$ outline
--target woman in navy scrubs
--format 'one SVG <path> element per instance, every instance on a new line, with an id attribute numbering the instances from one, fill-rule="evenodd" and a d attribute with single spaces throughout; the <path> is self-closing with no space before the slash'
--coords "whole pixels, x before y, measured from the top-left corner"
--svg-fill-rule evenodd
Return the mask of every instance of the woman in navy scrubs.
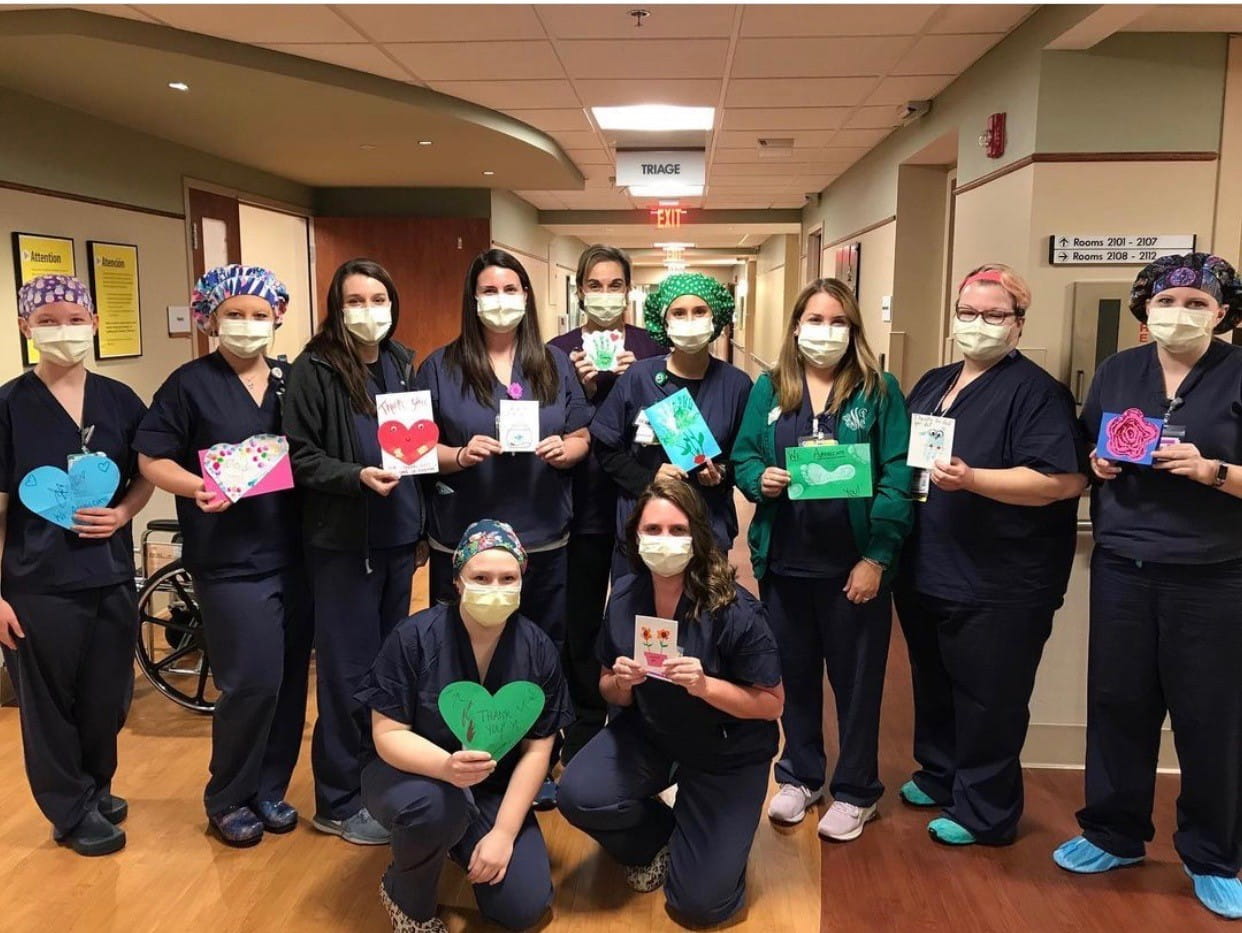
<path id="1" fill-rule="evenodd" d="M 592 451 L 573 471 L 573 513 L 568 560 L 567 604 L 575 609 L 568 617 L 564 658 L 577 719 L 566 732 L 561 761 L 566 762 L 604 726 L 605 705 L 598 691 L 598 666 L 593 652 L 605 606 L 616 535 L 615 523 L 617 488 Z M 618 380 L 636 360 L 663 355 L 665 351 L 642 328 L 623 323 L 631 286 L 631 262 L 621 249 L 598 244 L 588 247 L 580 256 L 576 275 L 578 299 L 587 319 L 583 325 L 548 342 L 570 356 L 587 400 L 597 408 L 604 403 Z M 625 350 L 617 355 L 613 369 L 600 371 L 582 346 L 594 333 L 620 335 Z"/>
<path id="2" fill-rule="evenodd" d="M 397 932 L 442 933 L 446 928 L 436 916 L 438 882 L 447 858 L 467 871 L 483 918 L 514 930 L 534 926 L 550 905 L 553 895 L 548 853 L 531 804 L 550 766 L 556 732 L 572 720 L 568 692 L 560 667 L 558 649 L 540 627 L 518 611 L 529 556 L 508 524 L 488 519 L 475 522 L 466 529 L 451 560 L 456 600 L 436 605 L 405 620 L 390 635 L 356 696 L 370 712 L 376 754 L 363 771 L 363 794 L 368 807 L 392 833 L 392 861 L 381 883 L 380 896 Z M 522 740 L 496 762 L 487 751 L 466 751 L 446 723 L 437 703 L 443 688 L 460 681 L 479 684 L 492 695 L 515 680 L 534 684 L 543 691 L 543 708 Z"/>
<path id="3" fill-rule="evenodd" d="M 399 319 L 399 296 L 389 273 L 371 260 L 353 259 L 337 268 L 329 288 L 327 316 L 292 368 L 285 415 L 296 483 L 303 494 L 303 530 L 315 608 L 315 645 L 318 716 L 311 745 L 316 791 L 315 828 L 360 845 L 387 844 L 388 834 L 363 807 L 360 794 L 360 756 L 370 727 L 353 695 L 388 633 L 409 613 L 411 584 L 424 534 L 424 503 L 419 481 L 382 469 L 375 396 L 412 390 L 412 352 L 392 338 Z"/>
<path id="4" fill-rule="evenodd" d="M 1137 408 L 1153 425 L 1138 421 L 1116 435 L 1120 449 L 1133 452 L 1159 437 L 1151 466 L 1113 460 L 1097 446 L 1091 453 L 1092 511 L 1096 546 L 1092 557 L 1085 807 L 1076 814 L 1083 833 L 1055 851 L 1056 864 L 1073 872 L 1097 873 L 1141 861 L 1154 832 L 1151 816 L 1161 729 L 1166 713 L 1170 716 L 1181 773 L 1174 844 L 1201 902 L 1218 916 L 1242 918 L 1242 644 L 1242 422 L 1242 348 L 1212 338 L 1235 327 L 1242 312 L 1242 288 L 1233 267 L 1219 257 L 1196 253 L 1159 259 L 1139 274 L 1131 294 L 1131 312 L 1145 324 L 1154 343 L 1123 351 L 1100 364 L 1082 412 L 1083 428 L 1094 443 L 1106 413 L 1120 415 Z"/>
<path id="5" fill-rule="evenodd" d="M 702 499 L 680 478 L 657 479 L 638 499 L 625 534 L 630 553 L 637 555 L 632 573 L 615 583 L 597 648 L 602 696 L 620 711 L 572 761 L 561 777 L 559 807 L 568 821 L 596 839 L 624 867 L 630 887 L 642 893 L 664 887 L 669 907 L 687 924 L 704 925 L 724 922 L 744 905 L 746 864 L 767 789 L 769 764 L 777 748 L 777 725 L 784 701 L 777 647 L 766 622 L 762 604 L 737 585 L 725 554 L 716 544 Z M 647 676 L 647 667 L 634 659 L 637 615 L 677 621 L 678 656 L 662 663 L 666 680 Z M 670 809 L 657 795 L 676 782 L 676 804 Z"/>
<path id="6" fill-rule="evenodd" d="M 709 346 L 731 322 L 734 304 L 731 293 L 718 281 L 697 273 L 669 275 L 645 302 L 646 329 L 659 343 L 674 348 L 668 356 L 639 360 L 619 379 L 613 392 L 599 407 L 590 428 L 600 462 L 619 487 L 616 521 L 617 536 L 621 541 L 635 501 L 656 477 L 676 478 L 690 483 L 703 496 L 717 545 L 727 553 L 738 530 L 729 460 L 751 387 L 751 380 L 744 372 L 710 355 Z M 643 410 L 684 388 L 689 391 L 722 452 L 719 457 L 694 470 L 692 477 L 672 464 L 647 423 Z M 619 552 L 614 560 L 614 577 L 625 573 L 626 556 Z"/>
<path id="7" fill-rule="evenodd" d="M 418 370 L 417 388 L 430 391 L 440 435 L 439 454 L 440 474 L 430 497 L 431 597 L 445 602 L 454 598 L 453 548 L 468 525 L 482 515 L 491 515 L 513 527 L 531 555 L 522 592 L 522 610 L 541 625 L 559 648 L 564 643 L 567 611 L 566 587 L 572 496 L 572 469 L 588 454 L 591 411 L 567 355 L 553 347 L 545 347 L 540 337 L 535 301 L 527 271 L 512 254 L 495 249 L 479 255 L 468 270 L 463 291 L 460 337 L 431 354 Z M 501 453 L 497 422 L 501 399 L 538 401 L 539 442 L 534 453 Z"/>
<path id="8" fill-rule="evenodd" d="M 97 321 L 87 286 L 72 276 L 48 275 L 24 283 L 17 297 L 21 332 L 39 351 L 38 365 L 0 388 L 0 548 L 3 552 L 0 594 L 0 644 L 18 696 L 26 771 L 36 803 L 52 824 L 54 839 L 82 855 L 105 855 L 125 846 L 125 833 L 116 826 L 127 816 L 127 802 L 110 791 L 117 764 L 117 735 L 125 717 L 131 692 L 137 617 L 131 521 L 149 500 L 153 486 L 139 475 L 131 444 L 146 407 L 127 385 L 86 370 L 82 362 L 91 352 Z M 38 478 L 31 478 L 25 502 L 18 491 L 33 469 L 71 470 L 80 457 L 92 465 L 106 456 L 119 470 L 118 486 L 107 506 L 81 508 L 65 519 L 73 525 L 67 529 L 36 514 Z"/>
<path id="9" fill-rule="evenodd" d="M 296 828 L 298 812 L 283 799 L 301 748 L 313 620 L 302 555 L 297 496 L 290 490 L 231 501 L 208 490 L 202 478 L 198 452 L 219 444 L 238 444 L 255 435 L 283 435 L 281 411 L 285 388 L 285 367 L 265 354 L 289 302 L 286 288 L 270 271 L 258 267 L 231 265 L 208 271 L 196 285 L 190 303 L 199 328 L 218 339 L 220 348 L 177 369 L 158 391 L 134 441 L 144 477 L 175 496 L 183 542 L 182 560 L 193 579 L 219 697 L 214 710 L 210 775 L 203 799 L 211 828 L 230 846 L 258 844 L 265 830 L 280 834 Z"/>
<path id="10" fill-rule="evenodd" d="M 1032 295 L 1025 281 L 1005 265 L 985 265 L 971 272 L 959 287 L 952 331 L 963 361 L 927 372 L 909 394 L 910 412 L 954 419 L 951 457 L 938 460 L 927 478 L 930 486 L 915 508 L 915 526 L 902 557 L 896 602 L 911 661 L 915 707 L 914 755 L 921 767 L 899 791 L 907 804 L 942 810 L 927 829 L 934 840 L 953 845 L 1012 843 L 1024 807 L 1020 755 L 1027 733 L 1029 700 L 1044 644 L 1066 589 L 1075 546 L 1077 500 L 1086 484 L 1072 397 L 1063 385 L 1016 350 Z"/>
<path id="11" fill-rule="evenodd" d="M 819 824 L 819 834 L 842 842 L 856 839 L 876 813 L 876 803 L 883 792 L 878 765 L 880 712 L 892 617 L 889 587 L 896 556 L 912 522 L 907 457 L 909 418 L 897 380 L 882 371 L 866 340 L 861 315 L 851 289 L 836 279 L 821 279 L 807 286 L 793 303 L 777 367 L 756 381 L 733 452 L 738 488 L 758 506 L 748 534 L 752 560 L 779 647 L 787 698 L 782 724 L 786 748 L 774 771 L 780 787 L 768 809 L 769 818 L 788 825 L 801 822 L 808 807 L 822 799 L 826 764 L 823 742 L 823 681 L 825 666 L 836 698 L 840 752 L 830 785 L 834 802 Z M 794 501 L 784 494 L 792 482 L 803 483 L 787 469 L 787 449 L 840 444 L 868 444 L 873 483 L 861 497 Z"/>

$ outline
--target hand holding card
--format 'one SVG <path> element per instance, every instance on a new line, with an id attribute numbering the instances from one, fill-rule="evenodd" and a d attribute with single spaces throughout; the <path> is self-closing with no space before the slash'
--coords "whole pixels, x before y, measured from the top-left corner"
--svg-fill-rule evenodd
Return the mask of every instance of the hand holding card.
<path id="1" fill-rule="evenodd" d="M 1105 412 L 1102 416 L 1096 449 L 1096 456 L 1102 459 L 1148 465 L 1152 464 L 1152 455 L 1160 442 L 1163 423 L 1161 419 L 1146 417 L 1139 408 L 1130 408 L 1121 413 Z"/>
<path id="2" fill-rule="evenodd" d="M 635 618 L 635 636 L 634 659 L 640 664 L 645 666 L 648 676 L 664 680 L 669 680 L 662 670 L 667 660 L 680 657 L 681 653 L 677 645 L 678 621 L 640 615 Z"/>

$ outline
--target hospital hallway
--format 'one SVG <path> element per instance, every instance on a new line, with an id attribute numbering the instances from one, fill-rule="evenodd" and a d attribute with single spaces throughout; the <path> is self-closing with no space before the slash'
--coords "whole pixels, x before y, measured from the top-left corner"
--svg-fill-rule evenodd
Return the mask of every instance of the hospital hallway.
<path id="1" fill-rule="evenodd" d="M 94 933 L 98 931 L 252 933 L 383 930 L 387 924 L 375 890 L 388 858 L 388 847 L 358 848 L 317 832 L 308 825 L 313 803 L 309 756 L 314 710 L 313 684 L 302 754 L 288 798 L 304 817 L 296 832 L 244 851 L 221 847 L 208 836 L 200 802 L 210 746 L 210 720 L 169 703 L 138 673 L 133 708 L 121 738 L 117 791 L 130 800 L 129 847 L 110 859 L 76 859 L 52 842 L 23 777 L 17 709 L 0 708 L 0 893 L 6 933 Z M 951 849 L 931 842 L 924 828 L 930 815 L 900 804 L 895 791 L 908 776 L 912 722 L 909 669 L 902 638 L 894 626 L 880 738 L 881 774 L 886 787 L 879 817 L 855 843 L 821 843 L 814 830 L 824 804 L 796 828 L 778 828 L 762 817 L 750 861 L 747 908 L 726 929 L 764 933 L 831 931 L 949 931 L 956 933 L 1103 933 L 1134 929 L 1208 931 L 1225 925 L 1197 907 L 1170 842 L 1177 777 L 1160 776 L 1156 809 L 1157 840 L 1149 848 L 1146 866 L 1083 879 L 1063 872 L 1049 859 L 1053 847 L 1076 832 L 1073 815 L 1081 800 L 1081 771 L 1027 771 L 1027 809 L 1018 843 L 1008 848 Z M 539 815 L 551 855 L 556 898 L 546 929 L 588 933 L 676 931 L 660 896 L 629 893 L 621 870 L 603 857 L 596 844 L 553 812 Z M 442 916 L 452 933 L 499 930 L 481 921 L 462 870 L 449 865 L 441 882 Z M 731 557 L 745 586 L 755 588 L 744 546 L 750 507 L 738 498 L 743 527 Z M 426 571 L 416 574 L 412 609 L 426 604 Z M 826 730 L 831 766 L 833 728 Z M 824 721 L 834 721 L 830 698 Z"/>

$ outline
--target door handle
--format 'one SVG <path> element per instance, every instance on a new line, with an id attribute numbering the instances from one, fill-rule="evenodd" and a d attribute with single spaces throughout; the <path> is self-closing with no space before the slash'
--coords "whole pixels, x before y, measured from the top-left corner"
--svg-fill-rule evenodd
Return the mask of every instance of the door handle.
<path id="1" fill-rule="evenodd" d="M 1082 385 L 1084 374 L 1084 370 L 1076 370 L 1074 394 L 1074 400 L 1076 405 L 1083 405 L 1082 394 Z"/>

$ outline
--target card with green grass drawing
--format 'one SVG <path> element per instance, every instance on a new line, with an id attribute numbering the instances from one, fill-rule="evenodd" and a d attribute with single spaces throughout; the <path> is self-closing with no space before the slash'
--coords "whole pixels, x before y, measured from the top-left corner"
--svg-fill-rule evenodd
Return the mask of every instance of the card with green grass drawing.
<path id="1" fill-rule="evenodd" d="M 873 495 L 873 480 L 870 445 L 866 444 L 845 444 L 829 446 L 806 446 L 786 449 L 786 468 L 791 475 L 788 491 L 791 500 L 802 500 L 869 497 Z"/>
<path id="2" fill-rule="evenodd" d="M 681 469 L 690 472 L 721 454 L 721 449 L 705 421 L 700 410 L 688 390 L 684 388 L 644 410 L 650 425 L 672 463 Z"/>

